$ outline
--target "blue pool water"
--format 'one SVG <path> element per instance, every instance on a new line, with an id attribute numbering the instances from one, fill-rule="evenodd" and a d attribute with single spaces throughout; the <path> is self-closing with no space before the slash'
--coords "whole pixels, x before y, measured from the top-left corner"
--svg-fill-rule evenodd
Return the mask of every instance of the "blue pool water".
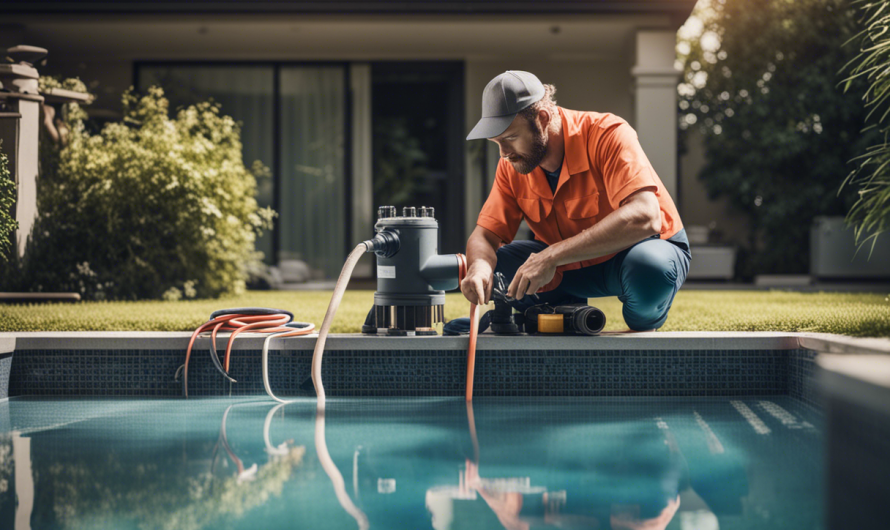
<path id="1" fill-rule="evenodd" d="M 478 399 L 471 408 L 457 399 L 329 400 L 325 413 L 317 416 L 314 400 L 305 400 L 280 407 L 260 399 L 136 400 L 63 400 L 16 398 L 0 404 L 0 528 L 225 529 L 536 529 L 540 528 L 629 529 L 814 529 L 822 527 L 822 437 L 818 414 L 785 396 L 759 398 L 621 399 Z"/>

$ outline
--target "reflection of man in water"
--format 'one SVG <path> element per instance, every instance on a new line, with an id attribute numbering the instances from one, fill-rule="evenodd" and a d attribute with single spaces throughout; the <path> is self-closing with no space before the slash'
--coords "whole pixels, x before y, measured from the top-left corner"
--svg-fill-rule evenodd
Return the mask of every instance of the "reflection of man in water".
<path id="1" fill-rule="evenodd" d="M 426 505 L 432 516 L 432 525 L 435 530 L 461 530 L 503 527 L 507 530 L 531 530 L 535 528 L 639 530 L 664 530 L 679 509 L 681 492 L 689 489 L 687 465 L 670 431 L 660 421 L 657 435 L 651 436 L 638 432 L 634 434 L 635 442 L 624 443 L 622 439 L 615 440 L 613 457 L 593 460 L 591 468 L 577 469 L 577 477 L 564 484 L 567 490 L 554 492 L 532 484 L 529 478 L 489 479 L 480 476 L 477 463 L 466 460 L 466 471 L 461 473 L 458 486 L 443 486 L 427 490 Z"/>
<path id="2" fill-rule="evenodd" d="M 497 487 L 489 487 L 484 479 L 478 478 L 478 467 L 468 461 L 467 474 L 468 486 L 478 492 L 506 530 L 529 530 L 540 525 L 563 528 L 592 529 L 607 528 L 629 530 L 664 530 L 670 522 L 680 505 L 679 484 L 673 484 L 673 477 L 664 477 L 667 491 L 643 492 L 640 499 L 621 499 L 621 495 L 607 506 L 600 506 L 596 515 L 592 513 L 565 513 L 560 510 L 565 507 L 566 491 L 555 497 L 550 492 L 534 493 L 525 493 Z M 635 482 L 639 477 L 631 476 L 624 479 Z M 576 496 L 584 492 L 571 490 Z M 590 499 L 591 503 L 596 503 L 596 499 Z M 618 486 L 617 490 L 627 489 Z"/>

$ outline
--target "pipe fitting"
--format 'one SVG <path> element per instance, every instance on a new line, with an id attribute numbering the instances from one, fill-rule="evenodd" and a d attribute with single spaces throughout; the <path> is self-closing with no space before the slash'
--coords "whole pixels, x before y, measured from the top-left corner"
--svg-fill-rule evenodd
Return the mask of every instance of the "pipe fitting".
<path id="1" fill-rule="evenodd" d="M 395 255 L 400 250 L 400 241 L 397 232 L 385 229 L 378 232 L 375 237 L 364 242 L 368 252 L 372 252 L 379 257 L 385 258 L 389 258 Z"/>
<path id="2" fill-rule="evenodd" d="M 436 255 L 432 256 L 424 263 L 419 272 L 421 277 L 428 281 L 432 289 L 444 291 L 450 291 L 459 288 L 460 264 L 458 256 L 454 254 Z"/>

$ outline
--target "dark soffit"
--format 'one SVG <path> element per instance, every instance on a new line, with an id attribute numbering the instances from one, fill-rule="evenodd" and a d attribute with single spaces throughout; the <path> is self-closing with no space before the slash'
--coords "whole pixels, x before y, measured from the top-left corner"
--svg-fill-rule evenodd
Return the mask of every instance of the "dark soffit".
<path id="1" fill-rule="evenodd" d="M 593 13 L 634 14 L 669 14 L 687 17 L 691 12 L 697 0 L 565 0 L 535 1 L 513 0 L 481 0 L 469 1 L 423 0 L 384 1 L 376 0 L 326 0 L 304 1 L 282 0 L 197 0 L 175 1 L 115 0 L 59 1 L 31 0 L 3 0 L 1 9 L 7 13 L 35 14 L 84 13 L 188 13 L 212 14 L 235 13 L 360 14 L 570 14 Z"/>

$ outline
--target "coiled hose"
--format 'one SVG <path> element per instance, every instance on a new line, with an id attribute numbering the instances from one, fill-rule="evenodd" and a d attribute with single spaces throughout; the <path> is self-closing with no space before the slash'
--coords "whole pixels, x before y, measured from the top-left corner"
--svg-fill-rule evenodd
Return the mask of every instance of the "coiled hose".
<path id="1" fill-rule="evenodd" d="M 191 352 L 197 337 L 211 328 L 211 357 L 217 370 L 230 382 L 237 382 L 228 374 L 232 344 L 236 336 L 245 331 L 257 333 L 273 333 L 264 340 L 262 351 L 262 371 L 264 387 L 268 396 L 279 403 L 292 402 L 276 397 L 270 386 L 268 366 L 268 350 L 271 339 L 310 334 L 316 329 L 312 323 L 291 322 L 293 314 L 287 311 L 263 308 L 240 308 L 213 312 L 211 320 L 199 327 L 192 335 L 187 349 L 183 372 L 183 394 L 188 397 L 187 376 Z M 315 344 L 311 366 L 311 377 L 316 391 L 318 409 L 323 411 L 326 399 L 321 373 L 322 363 L 326 339 L 354 269 L 362 255 L 372 249 L 372 241 L 366 241 L 357 245 L 349 254 L 338 279 Z M 476 342 L 479 324 L 479 312 L 476 305 L 471 305 L 471 325 L 468 358 L 466 398 L 468 402 L 472 400 Z M 232 331 L 227 344 L 224 363 L 220 363 L 216 350 L 216 336 L 219 331 Z M 466 257 L 458 253 L 458 281 L 462 281 L 467 273 Z"/>
<path id="2" fill-rule="evenodd" d="M 236 308 L 217 311 L 212 314 L 210 320 L 195 330 L 191 337 L 187 348 L 183 370 L 183 396 L 188 398 L 188 370 L 191 353 L 197 338 L 206 331 L 210 331 L 210 355 L 216 369 L 230 382 L 237 382 L 228 373 L 230 364 L 232 345 L 237 335 L 244 331 L 250 331 L 256 333 L 276 333 L 275 337 L 305 335 L 314 332 L 314 324 L 298 322 L 292 322 L 293 316 L 291 312 L 283 310 L 266 308 Z M 217 334 L 221 331 L 225 332 L 232 331 L 228 339 L 225 353 L 224 362 L 220 361 L 216 347 Z"/>

